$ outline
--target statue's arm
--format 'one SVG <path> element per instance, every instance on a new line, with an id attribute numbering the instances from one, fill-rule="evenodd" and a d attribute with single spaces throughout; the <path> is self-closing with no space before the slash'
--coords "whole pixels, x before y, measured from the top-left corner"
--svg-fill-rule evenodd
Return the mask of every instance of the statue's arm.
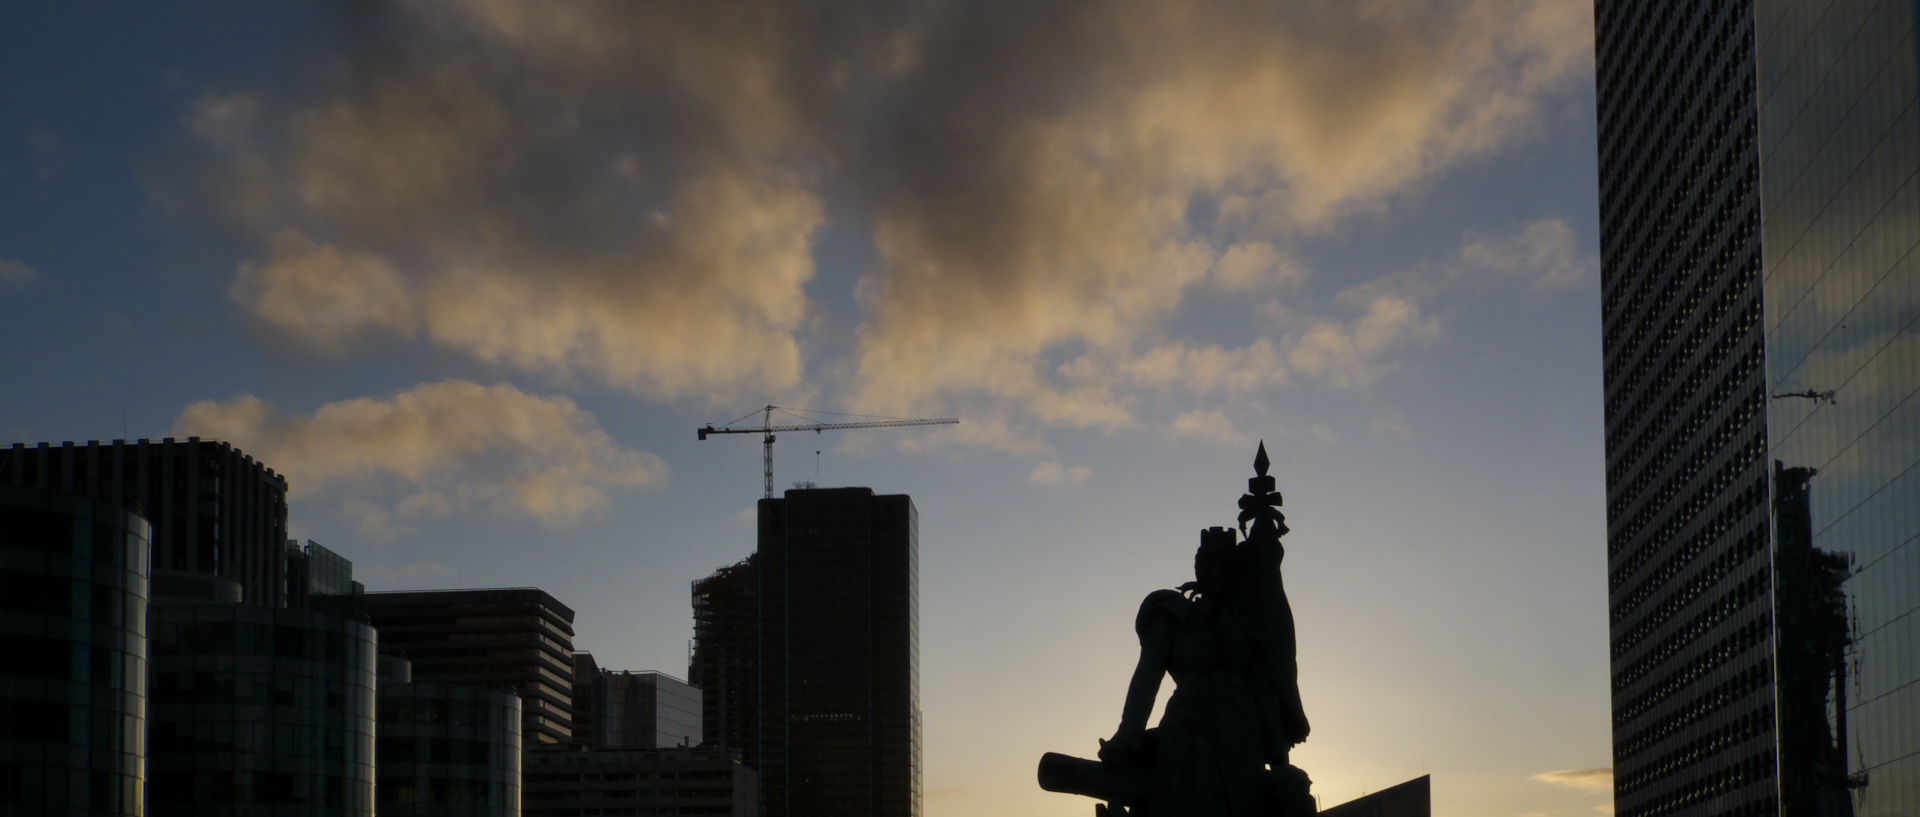
<path id="1" fill-rule="evenodd" d="M 1138 735 L 1144 731 L 1158 693 L 1161 681 L 1166 672 L 1171 639 L 1171 627 L 1164 617 L 1156 617 L 1156 621 L 1148 626 L 1140 635 L 1141 649 L 1138 662 L 1130 680 L 1122 712 L 1119 735 Z"/>
<path id="2" fill-rule="evenodd" d="M 1162 678 L 1166 674 L 1176 628 L 1174 618 L 1183 612 L 1187 601 L 1178 591 L 1160 590 L 1151 594 L 1143 601 L 1135 620 L 1135 630 L 1140 642 L 1140 656 L 1130 680 L 1122 712 L 1121 723 L 1114 740 L 1126 749 L 1135 748 L 1144 733 Z"/>

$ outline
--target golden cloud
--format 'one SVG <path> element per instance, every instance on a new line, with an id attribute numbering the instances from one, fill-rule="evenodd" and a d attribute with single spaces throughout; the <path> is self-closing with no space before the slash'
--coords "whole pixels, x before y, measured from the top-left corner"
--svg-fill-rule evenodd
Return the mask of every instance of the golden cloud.
<path id="1" fill-rule="evenodd" d="M 426 384 L 383 398 L 358 398 L 325 404 L 308 416 L 286 414 L 250 394 L 226 401 L 201 401 L 188 405 L 174 424 L 178 434 L 229 440 L 286 475 L 295 498 L 332 495 L 370 531 L 392 530 L 396 520 L 432 518 L 456 511 L 482 510 L 527 516 L 549 525 L 568 526 L 608 506 L 608 491 L 644 489 L 661 483 L 667 466 L 655 455 L 618 446 L 602 429 L 595 417 L 566 398 L 529 395 L 509 385 L 487 386 L 460 380 Z"/>
<path id="2" fill-rule="evenodd" d="M 915 414 L 931 406 L 990 419 L 966 433 L 1001 448 L 1032 448 L 1029 425 L 1130 429 L 1139 393 L 1238 393 L 1308 378 L 1351 385 L 1379 375 L 1392 351 L 1438 331 L 1416 298 L 1382 295 L 1342 316 L 1313 315 L 1234 349 L 1166 336 L 1194 288 L 1291 298 L 1310 274 L 1294 258 L 1295 244 L 1357 214 L 1376 213 L 1450 168 L 1500 150 L 1533 130 L 1543 103 L 1589 65 L 1589 10 L 1555 0 L 1432 0 L 1428 2 L 1035 2 L 989 11 L 964 4 L 767 2 L 748 14 L 724 5 L 651 2 L 514 3 L 385 5 L 349 15 L 349 60 L 310 97 L 276 102 L 236 93 L 202 98 L 183 119 L 211 154 L 223 209 L 261 248 L 239 267 L 232 293 L 262 324 L 302 344 L 337 353 L 371 340 L 417 338 L 513 370 L 590 378 L 648 397 L 723 403 L 807 386 L 826 376 L 862 411 Z M 816 241 L 831 215 L 872 241 L 854 298 L 861 312 L 848 360 L 814 361 Z M 1556 263 L 1561 233 L 1532 233 L 1511 264 Z"/>

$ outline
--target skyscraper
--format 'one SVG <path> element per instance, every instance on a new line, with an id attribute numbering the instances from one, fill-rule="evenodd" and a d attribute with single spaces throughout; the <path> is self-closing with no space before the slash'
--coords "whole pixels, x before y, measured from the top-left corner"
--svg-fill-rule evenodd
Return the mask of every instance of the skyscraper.
<path id="1" fill-rule="evenodd" d="M 22 484 L 77 494 L 130 509 L 148 519 L 152 528 L 152 571 L 195 571 L 240 583 L 245 605 L 276 607 L 284 604 L 287 527 L 287 484 L 281 476 L 227 443 L 191 437 L 183 441 L 175 439 L 76 443 L 22 445 L 0 449 L 0 484 Z"/>
<path id="2" fill-rule="evenodd" d="M 1598 0 L 1596 18 L 1615 793 L 1617 814 L 1837 815 L 1911 813 L 1920 806 L 1920 618 L 1920 441 L 1920 114 L 1914 2 L 1759 0 Z"/>
<path id="3" fill-rule="evenodd" d="M 759 770 L 765 817 L 918 817 L 922 809 L 917 647 L 917 515 L 909 496 L 877 496 L 868 488 L 794 490 L 759 503 L 759 546 L 755 559 L 760 601 Z"/>

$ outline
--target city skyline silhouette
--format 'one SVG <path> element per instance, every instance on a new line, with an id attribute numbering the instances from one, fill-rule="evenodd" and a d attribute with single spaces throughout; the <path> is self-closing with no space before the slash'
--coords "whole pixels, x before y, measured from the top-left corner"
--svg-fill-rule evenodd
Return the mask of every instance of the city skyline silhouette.
<path id="1" fill-rule="evenodd" d="M 287 479 L 289 537 L 343 554 L 370 591 L 537 586 L 576 611 L 574 644 L 608 667 L 685 674 L 693 622 L 688 586 L 753 551 L 763 475 L 760 446 L 688 433 L 764 404 L 962 423 L 854 434 L 782 433 L 772 481 L 910 495 L 919 516 L 919 667 L 926 815 L 1085 815 L 1088 803 L 1035 788 L 1032 762 L 1045 750 L 1091 757 L 1114 728 L 1140 646 L 1128 626 L 1144 594 L 1191 578 L 1195 530 L 1233 524 L 1250 450 L 1263 438 L 1287 502 L 1287 593 L 1299 624 L 1299 686 L 1315 731 L 1293 754 L 1326 807 L 1430 773 L 1436 815 L 1599 815 L 1610 795 L 1605 517 L 1591 12 L 1583 3 L 1423 3 L 1318 7 L 1142 3 L 1008 7 L 767 4 L 748 14 L 660 3 L 19 9 L 0 16 L 0 372 L 0 445 L 198 437 L 229 442 Z"/>

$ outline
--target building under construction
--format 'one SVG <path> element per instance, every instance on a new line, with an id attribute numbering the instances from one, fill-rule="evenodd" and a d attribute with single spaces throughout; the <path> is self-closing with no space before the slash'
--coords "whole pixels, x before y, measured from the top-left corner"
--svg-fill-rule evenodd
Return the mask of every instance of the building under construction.
<path id="1" fill-rule="evenodd" d="M 692 583 L 692 602 L 695 621 L 694 640 L 688 674 L 689 683 L 702 691 L 702 729 L 705 746 L 723 749 L 749 766 L 757 769 L 756 735 L 758 683 L 758 593 L 754 559 L 750 557 Z"/>

